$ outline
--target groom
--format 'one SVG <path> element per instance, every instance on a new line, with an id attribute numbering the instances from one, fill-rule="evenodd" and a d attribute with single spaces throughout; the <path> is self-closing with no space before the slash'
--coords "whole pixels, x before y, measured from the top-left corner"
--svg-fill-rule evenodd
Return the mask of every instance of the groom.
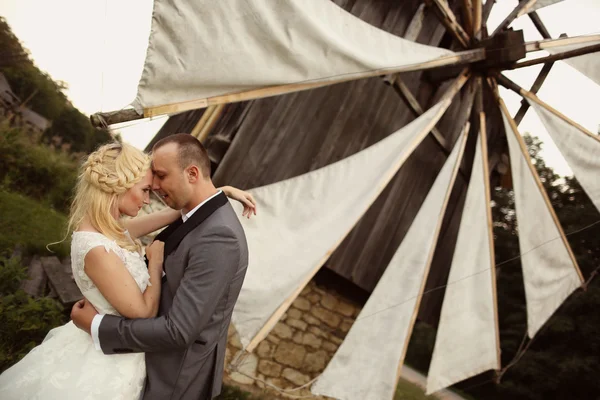
<path id="1" fill-rule="evenodd" d="M 146 352 L 147 381 L 142 400 L 167 399 L 210 399 L 220 394 L 228 329 L 234 306 L 242 286 L 248 263 L 248 249 L 242 226 L 224 194 L 216 189 L 210 178 L 210 163 L 206 151 L 196 138 L 187 134 L 176 134 L 160 140 L 153 148 L 154 189 L 172 209 L 181 209 L 182 217 L 159 234 L 156 239 L 165 242 L 165 255 L 159 313 L 156 318 L 130 320 L 110 315 L 97 315 L 96 310 L 88 303 L 74 305 L 71 316 L 77 326 L 91 334 L 97 348 L 108 354 Z"/>

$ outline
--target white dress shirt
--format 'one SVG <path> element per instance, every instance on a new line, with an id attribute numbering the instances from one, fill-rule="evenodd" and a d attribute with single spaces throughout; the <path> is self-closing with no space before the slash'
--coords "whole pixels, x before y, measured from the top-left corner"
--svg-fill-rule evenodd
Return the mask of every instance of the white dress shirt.
<path id="1" fill-rule="evenodd" d="M 98 314 L 92 319 L 91 329 L 91 333 L 92 339 L 96 349 L 97 350 L 101 351 L 101 348 L 99 340 L 99 328 L 101 321 L 103 317 L 103 314 Z M 181 217 L 184 223 L 202 206 L 207 202 L 223 192 L 219 189 L 216 193 L 199 204 L 187 213 L 184 214 L 181 210 Z M 163 270 L 163 277 L 165 274 Z"/>

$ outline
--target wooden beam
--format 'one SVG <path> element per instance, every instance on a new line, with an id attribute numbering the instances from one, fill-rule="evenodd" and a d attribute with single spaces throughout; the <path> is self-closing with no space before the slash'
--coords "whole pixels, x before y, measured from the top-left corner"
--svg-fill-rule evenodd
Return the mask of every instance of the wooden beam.
<path id="1" fill-rule="evenodd" d="M 600 33 L 595 35 L 586 35 L 570 37 L 565 37 L 557 39 L 543 40 L 529 42 L 525 43 L 525 48 L 526 52 L 532 52 L 552 48 L 571 45 L 595 43 L 596 42 L 600 42 Z"/>
<path id="2" fill-rule="evenodd" d="M 144 116 L 138 113 L 133 109 L 122 110 L 109 112 L 103 112 L 92 114 L 90 117 L 90 121 L 93 126 L 99 128 L 106 128 L 111 125 L 123 122 L 136 120 L 145 118 Z"/>
<path id="3" fill-rule="evenodd" d="M 498 364 L 496 370 L 501 370 L 501 353 L 500 344 L 499 319 L 497 293 L 497 283 L 496 268 L 494 244 L 493 223 L 491 205 L 491 190 L 489 178 L 490 177 L 489 166 L 487 137 L 486 114 L 483 107 L 483 85 L 482 78 L 478 78 L 478 104 L 477 108 L 479 112 L 479 129 L 483 171 L 485 189 L 486 205 L 486 211 L 488 235 L 490 254 L 490 265 L 492 266 L 491 273 L 494 307 L 494 315 L 496 339 L 497 348 L 496 348 Z"/>
<path id="4" fill-rule="evenodd" d="M 458 22 L 456 17 L 446 2 L 442 0 L 425 0 L 426 4 L 434 9 L 437 17 L 447 30 L 464 49 L 469 47 L 470 38 Z"/>
<path id="5" fill-rule="evenodd" d="M 493 36 L 502 31 L 506 29 L 513 21 L 515 19 L 529 12 L 533 7 L 536 4 L 537 0 L 521 0 L 519 3 L 512 11 L 500 24 L 494 31 L 491 36 Z"/>
<path id="6" fill-rule="evenodd" d="M 592 53 L 600 51 L 600 43 L 594 45 L 582 47 L 577 49 L 566 51 L 548 56 L 526 61 L 519 62 L 512 65 L 505 69 L 513 70 L 543 63 L 548 63 Z"/>
<path id="7" fill-rule="evenodd" d="M 487 0 L 485 4 L 484 6 L 483 4 L 482 21 L 482 25 L 486 25 L 490 14 L 492 9 L 496 2 L 496 0 Z"/>
<path id="8" fill-rule="evenodd" d="M 543 83 L 548 75 L 554 63 L 548 63 L 543 65 L 544 66 L 536 78 L 536 79 L 530 90 L 531 93 L 537 93 Z M 516 115 L 514 119 L 517 126 L 520 124 L 530 106 L 528 102 L 523 99 L 521 106 Z"/>
<path id="9" fill-rule="evenodd" d="M 551 36 L 549 32 L 543 23 L 536 11 L 533 11 L 528 14 L 528 16 L 531 20 L 538 31 L 542 36 L 545 39 L 551 39 Z"/>
<path id="10" fill-rule="evenodd" d="M 463 24 L 466 32 L 470 37 L 473 37 L 474 29 L 474 16 L 473 5 L 472 0 L 463 0 L 462 5 Z M 476 3 L 479 0 L 475 0 Z"/>
<path id="11" fill-rule="evenodd" d="M 424 111 L 418 101 L 413 95 L 402 79 L 398 76 L 394 76 L 393 80 L 389 82 L 394 89 L 406 103 L 416 117 L 421 116 L 424 112 Z M 448 153 L 448 146 L 447 142 L 445 138 L 438 129 L 438 128 L 434 126 L 431 132 L 433 136 L 440 146 Z"/>
<path id="12" fill-rule="evenodd" d="M 522 88 L 518 85 L 503 75 L 499 75 L 496 79 L 498 83 L 510 90 L 511 90 L 525 98 L 531 100 L 535 102 L 546 109 L 553 114 L 590 137 L 600 142 L 600 136 L 597 135 L 588 130 L 584 127 L 569 118 L 540 99 L 534 94 Z"/>
<path id="13" fill-rule="evenodd" d="M 483 24 L 483 9 L 482 0 L 474 0 L 473 9 L 473 26 L 472 37 L 476 39 L 481 39 L 481 32 Z M 492 0 L 487 0 L 490 1 Z"/>

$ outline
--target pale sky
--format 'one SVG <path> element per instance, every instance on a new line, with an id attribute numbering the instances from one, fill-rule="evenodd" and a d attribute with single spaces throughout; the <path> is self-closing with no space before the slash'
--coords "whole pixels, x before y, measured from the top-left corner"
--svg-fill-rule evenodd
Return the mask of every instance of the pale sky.
<path id="1" fill-rule="evenodd" d="M 53 79 L 66 82 L 68 86 L 66 93 L 75 106 L 87 115 L 100 111 L 112 111 L 126 107 L 134 100 L 143 65 L 150 27 L 152 8 L 152 0 L 1 0 L 0 15 L 6 18 L 13 31 L 29 51 L 38 67 L 51 75 Z M 595 133 L 600 128 L 600 87 L 565 63 L 557 62 L 537 95 L 543 100 Z M 537 11 L 554 38 L 564 32 L 569 35 L 600 33 L 600 0 L 567 0 Z M 545 158 L 559 173 L 568 174 L 570 170 L 551 141 L 537 116 L 530 109 L 519 127 L 521 132 L 529 132 L 540 137 L 545 143 Z M 165 121 L 165 116 L 154 119 L 122 124 L 120 130 L 125 140 L 140 148 L 144 147 Z M 487 25 L 493 30 L 516 5 L 518 0 L 497 0 Z M 542 65 L 506 72 L 507 76 L 528 90 Z M 511 26 L 515 29 L 523 29 L 526 41 L 542 39 L 527 16 L 516 19 Z M 501 93 L 513 116 L 520 106 L 521 97 L 502 88 Z M 529 56 L 538 57 L 547 53 L 538 52 Z"/>

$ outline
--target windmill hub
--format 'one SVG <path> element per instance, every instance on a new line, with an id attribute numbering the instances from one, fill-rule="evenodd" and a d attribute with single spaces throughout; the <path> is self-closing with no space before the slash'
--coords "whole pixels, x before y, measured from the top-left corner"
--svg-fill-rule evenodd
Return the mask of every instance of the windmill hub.
<path id="1" fill-rule="evenodd" d="M 484 60 L 472 66 L 476 70 L 502 69 L 507 67 L 526 56 L 526 52 L 524 36 L 522 30 L 515 31 L 510 30 L 499 33 L 492 37 L 483 40 L 477 43 L 473 48 L 485 48 L 486 52 L 486 56 Z"/>

